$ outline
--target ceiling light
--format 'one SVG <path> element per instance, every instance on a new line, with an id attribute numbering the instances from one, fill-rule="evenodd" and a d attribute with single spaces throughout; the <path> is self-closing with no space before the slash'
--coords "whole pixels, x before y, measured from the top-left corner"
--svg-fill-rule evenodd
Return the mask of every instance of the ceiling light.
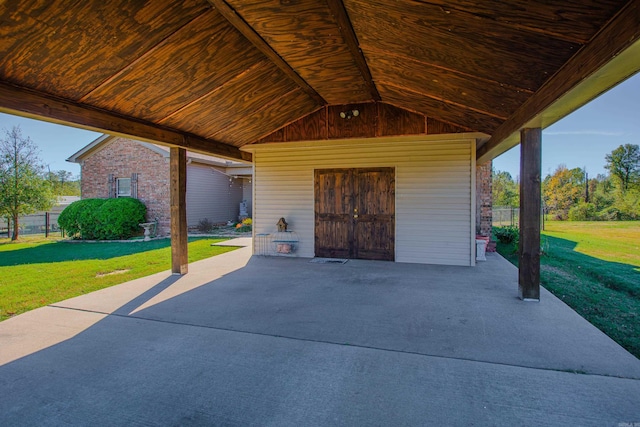
<path id="1" fill-rule="evenodd" d="M 342 119 L 350 119 L 353 117 L 358 117 L 360 113 L 359 110 L 355 109 L 353 110 L 351 110 L 340 112 L 340 114 L 339 114 Z"/>

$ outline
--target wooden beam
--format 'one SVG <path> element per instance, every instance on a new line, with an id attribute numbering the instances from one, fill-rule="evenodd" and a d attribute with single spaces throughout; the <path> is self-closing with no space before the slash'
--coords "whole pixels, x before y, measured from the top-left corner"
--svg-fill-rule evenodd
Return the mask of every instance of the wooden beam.
<path id="1" fill-rule="evenodd" d="M 214 140 L 204 138 L 115 113 L 16 86 L 0 81 L 0 112 L 4 112 L 60 124 L 67 125 L 150 142 L 182 147 L 189 150 L 227 158 L 251 161 L 250 157 L 236 147 Z"/>
<path id="2" fill-rule="evenodd" d="M 186 202 L 186 191 L 187 165 L 186 150 L 178 147 L 170 147 L 170 212 L 172 273 L 182 275 L 188 273 L 188 252 Z"/>
<path id="3" fill-rule="evenodd" d="M 501 125 L 497 128 L 488 142 L 478 149 L 476 156 L 480 162 L 493 159 L 517 144 L 511 136 L 517 132 L 561 97 L 565 95 L 600 69 L 615 57 L 640 39 L 640 0 L 630 0 L 601 30 L 550 78 Z M 612 86 L 600 88 L 593 96 L 596 96 Z M 508 140 L 512 141 L 502 144 Z"/>
<path id="4" fill-rule="evenodd" d="M 327 0 L 328 5 L 338 24 L 341 33 L 354 59 L 356 65 L 368 88 L 373 100 L 380 102 L 381 98 L 375 85 L 370 71 L 367 62 L 361 49 L 356 35 L 347 12 L 342 1 L 343 0 Z"/>
<path id="5" fill-rule="evenodd" d="M 541 207 L 541 128 L 523 129 L 521 133 L 520 184 L 520 227 L 519 250 L 519 297 L 526 301 L 539 301 L 540 297 L 540 241 Z"/>
<path id="6" fill-rule="evenodd" d="M 299 86 L 313 99 L 321 105 L 327 104 L 323 97 L 319 94 L 278 54 L 232 7 L 223 0 L 208 0 L 211 5 L 234 27 L 248 40 L 281 70 Z"/>

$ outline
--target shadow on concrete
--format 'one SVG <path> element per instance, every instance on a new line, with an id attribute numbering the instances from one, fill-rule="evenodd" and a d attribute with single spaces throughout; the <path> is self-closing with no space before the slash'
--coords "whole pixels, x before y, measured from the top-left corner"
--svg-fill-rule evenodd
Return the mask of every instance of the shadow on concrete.
<path id="1" fill-rule="evenodd" d="M 247 266 L 198 288 L 129 315 L 125 314 L 169 284 L 162 282 L 72 339 L 0 367 L 0 387 L 7 392 L 0 402 L 0 424 L 193 425 L 409 425 L 563 424 L 600 425 L 636 420 L 640 393 L 640 362 L 545 291 L 541 304 L 523 303 L 517 299 L 516 269 L 498 255 L 490 255 L 488 261 L 474 268 L 350 261 L 346 264 L 310 264 L 307 259 L 253 257 Z"/>
<path id="2" fill-rule="evenodd" d="M 0 266 L 9 266 L 42 263 L 52 263 L 70 261 L 93 260 L 103 260 L 170 247 L 171 243 L 169 238 L 146 242 L 138 240 L 129 242 L 96 242 L 66 241 L 54 242 L 33 247 L 15 250 L 3 251 L 0 260 Z M 208 237 L 189 237 L 190 242 Z"/>

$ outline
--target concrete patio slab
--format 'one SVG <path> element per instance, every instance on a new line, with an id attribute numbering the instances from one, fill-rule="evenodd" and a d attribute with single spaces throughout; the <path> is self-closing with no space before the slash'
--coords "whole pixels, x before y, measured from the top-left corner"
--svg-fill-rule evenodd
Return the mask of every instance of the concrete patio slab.
<path id="1" fill-rule="evenodd" d="M 0 425 L 534 425 L 622 425 L 640 422 L 640 362 L 546 291 L 540 303 L 524 303 L 517 299 L 516 269 L 496 254 L 474 268 L 414 265 L 350 260 L 345 264 L 310 264 L 308 259 L 252 257 L 248 247 L 190 265 L 190 273 L 171 284 L 159 277 L 148 287 L 133 283 L 140 294 L 132 297 L 125 285 L 113 288 L 114 296 L 96 293 L 45 308 L 36 317 L 24 315 L 0 323 L 0 350 L 15 347 L 20 334 L 39 333 L 31 339 L 41 339 L 55 318 L 73 331 L 66 340 L 0 366 L 0 387 L 6 391 L 0 401 Z M 130 299 L 114 309 L 115 302 L 122 303 L 118 293 L 126 293 Z M 165 291 L 173 296 L 148 303 Z M 201 283 L 208 273 L 217 279 Z M 90 307 L 109 309 L 95 314 Z M 171 291 L 175 285 L 187 292 Z M 112 299 L 110 303 L 90 300 Z"/>

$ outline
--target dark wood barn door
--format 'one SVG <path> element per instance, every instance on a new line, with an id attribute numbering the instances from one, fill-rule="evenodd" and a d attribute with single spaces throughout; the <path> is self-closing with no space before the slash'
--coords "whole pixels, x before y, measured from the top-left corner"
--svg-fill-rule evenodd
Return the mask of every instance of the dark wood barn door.
<path id="1" fill-rule="evenodd" d="M 321 257 L 332 257 L 380 260 L 394 260 L 395 238 L 395 172 L 393 168 L 364 168 L 362 169 L 328 169 L 315 171 L 315 255 Z"/>

